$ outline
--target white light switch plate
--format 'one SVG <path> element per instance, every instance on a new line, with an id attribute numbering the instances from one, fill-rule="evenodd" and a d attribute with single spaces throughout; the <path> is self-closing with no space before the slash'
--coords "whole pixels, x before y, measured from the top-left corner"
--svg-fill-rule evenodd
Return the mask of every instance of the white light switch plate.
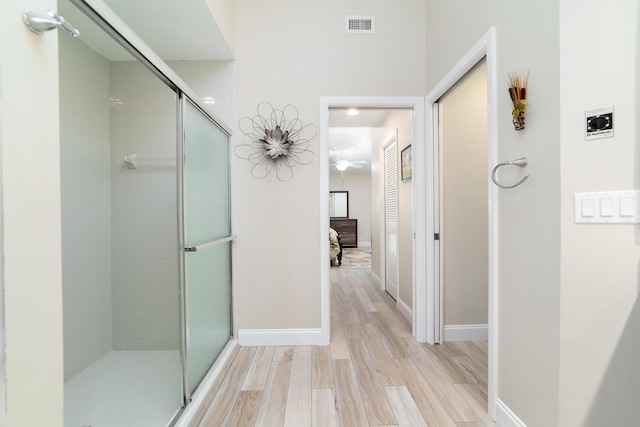
<path id="1" fill-rule="evenodd" d="M 617 223 L 621 224 L 628 223 L 640 223 L 640 190 L 630 190 L 626 191 L 595 192 L 585 193 L 574 193 L 574 215 L 575 223 L 609 223 L 613 224 Z"/>

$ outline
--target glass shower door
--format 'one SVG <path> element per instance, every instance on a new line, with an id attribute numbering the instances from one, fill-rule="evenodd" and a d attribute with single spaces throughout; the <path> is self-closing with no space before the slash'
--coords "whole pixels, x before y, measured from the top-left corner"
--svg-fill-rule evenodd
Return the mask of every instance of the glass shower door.
<path id="1" fill-rule="evenodd" d="M 193 393 L 221 352 L 231 335 L 231 259 L 229 165 L 229 136 L 186 98 L 184 104 L 184 122 L 185 126 L 184 145 L 183 194 L 184 234 L 184 266 L 186 313 L 187 386 L 185 391 L 189 396 Z"/>

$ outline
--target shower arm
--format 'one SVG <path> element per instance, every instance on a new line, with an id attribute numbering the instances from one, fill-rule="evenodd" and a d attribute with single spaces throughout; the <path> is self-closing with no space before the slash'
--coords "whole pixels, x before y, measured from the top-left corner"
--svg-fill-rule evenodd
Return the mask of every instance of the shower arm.
<path id="1" fill-rule="evenodd" d="M 75 28 L 62 17 L 50 10 L 45 14 L 40 13 L 29 10 L 25 10 L 22 15 L 24 24 L 35 34 L 41 35 L 45 32 L 58 28 L 62 28 L 74 37 L 78 37 L 80 33 L 78 29 Z"/>

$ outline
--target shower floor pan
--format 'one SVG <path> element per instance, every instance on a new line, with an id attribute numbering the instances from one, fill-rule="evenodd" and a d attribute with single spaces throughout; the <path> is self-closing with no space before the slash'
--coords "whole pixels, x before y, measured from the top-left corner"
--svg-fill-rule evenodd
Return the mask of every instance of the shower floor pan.
<path id="1" fill-rule="evenodd" d="M 167 425 L 180 406 L 182 397 L 181 388 L 180 355 L 178 351 L 112 351 L 64 384 L 64 427 L 146 427 Z"/>

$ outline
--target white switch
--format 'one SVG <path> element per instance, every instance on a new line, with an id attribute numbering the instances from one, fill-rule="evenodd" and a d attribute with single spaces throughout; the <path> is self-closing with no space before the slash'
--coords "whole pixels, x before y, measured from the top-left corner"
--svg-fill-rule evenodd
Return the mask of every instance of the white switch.
<path id="1" fill-rule="evenodd" d="M 635 212 L 635 197 L 621 197 L 619 201 L 620 207 L 620 217 L 630 217 L 634 216 Z"/>
<path id="2" fill-rule="evenodd" d="M 606 198 L 602 198 L 599 200 L 600 210 L 600 216 L 605 217 L 612 217 L 614 214 L 614 202 L 613 198 L 607 197 Z"/>
<path id="3" fill-rule="evenodd" d="M 640 224 L 640 190 L 624 190 L 622 191 L 588 192 L 574 194 L 574 220 L 576 224 Z"/>
<path id="4" fill-rule="evenodd" d="M 583 199 L 581 202 L 581 213 L 582 217 L 594 217 L 595 215 L 595 204 L 593 199 Z"/>

